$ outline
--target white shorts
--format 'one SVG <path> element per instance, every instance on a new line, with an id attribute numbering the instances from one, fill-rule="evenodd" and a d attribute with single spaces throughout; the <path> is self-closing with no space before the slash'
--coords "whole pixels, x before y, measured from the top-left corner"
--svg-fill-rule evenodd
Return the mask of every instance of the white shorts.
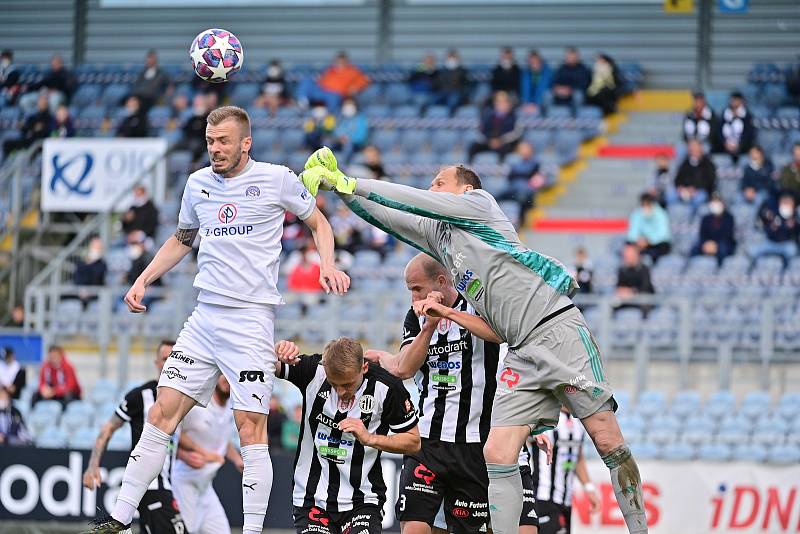
<path id="1" fill-rule="evenodd" d="M 274 345 L 274 328 L 275 306 L 236 308 L 199 302 L 180 333 L 175 346 L 162 371 L 158 387 L 170 387 L 187 395 L 205 407 L 211 398 L 220 373 L 224 375 L 230 384 L 232 408 L 238 410 L 268 414 L 276 364 Z"/>
<path id="2" fill-rule="evenodd" d="M 172 491 L 178 503 L 180 511 L 188 532 L 192 534 L 231 534 L 230 525 L 224 509 L 215 491 L 210 479 L 206 475 L 205 468 L 193 469 L 179 461 L 175 466 L 171 478 Z M 211 473 L 211 480 L 218 469 L 212 467 Z"/>

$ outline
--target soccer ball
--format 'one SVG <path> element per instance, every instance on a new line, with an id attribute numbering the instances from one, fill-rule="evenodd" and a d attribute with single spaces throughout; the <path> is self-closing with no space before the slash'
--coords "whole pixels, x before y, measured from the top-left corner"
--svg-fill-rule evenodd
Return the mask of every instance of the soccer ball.
<path id="1" fill-rule="evenodd" d="M 190 55 L 194 72 L 202 79 L 214 83 L 228 82 L 229 78 L 241 69 L 243 62 L 243 47 L 237 37 L 230 32 L 223 29 L 209 29 L 202 32 L 195 37 L 190 47 Z"/>

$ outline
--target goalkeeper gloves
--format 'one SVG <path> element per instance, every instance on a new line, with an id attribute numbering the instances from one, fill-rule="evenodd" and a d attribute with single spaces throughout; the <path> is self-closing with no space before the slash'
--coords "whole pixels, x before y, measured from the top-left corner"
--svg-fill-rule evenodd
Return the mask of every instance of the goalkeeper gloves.
<path id="1" fill-rule="evenodd" d="M 356 179 L 347 177 L 338 170 L 338 175 L 325 167 L 321 166 L 317 166 L 306 170 L 299 176 L 303 184 L 313 196 L 317 195 L 319 189 L 328 190 L 334 190 L 340 193 L 351 194 L 355 191 L 356 185 Z"/>

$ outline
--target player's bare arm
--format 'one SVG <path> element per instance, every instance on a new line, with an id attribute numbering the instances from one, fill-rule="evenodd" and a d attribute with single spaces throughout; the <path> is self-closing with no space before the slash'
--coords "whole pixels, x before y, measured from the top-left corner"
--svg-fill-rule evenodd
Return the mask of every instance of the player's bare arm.
<path id="1" fill-rule="evenodd" d="M 580 450 L 578 460 L 575 469 L 575 474 L 582 485 L 585 493 L 590 503 L 590 513 L 596 513 L 600 508 L 600 500 L 595 486 L 592 482 L 589 475 L 586 461 L 582 450 Z"/>
<path id="2" fill-rule="evenodd" d="M 347 418 L 339 423 L 340 430 L 353 434 L 362 445 L 367 446 L 387 452 L 402 454 L 413 454 L 419 451 L 421 447 L 421 441 L 418 429 L 416 425 L 407 431 L 396 434 L 386 435 L 372 434 L 368 432 L 361 419 L 353 418 Z"/>
<path id="3" fill-rule="evenodd" d="M 412 342 L 401 349 L 399 353 L 390 358 L 381 358 L 381 366 L 386 369 L 394 375 L 404 380 L 413 377 L 427 359 L 427 351 L 432 337 L 435 332 L 439 322 L 439 318 L 433 318 L 424 322 L 419 333 Z M 386 365 L 383 364 L 386 359 Z"/>
<path id="4" fill-rule="evenodd" d="M 115 414 L 101 426 L 100 432 L 93 447 L 88 465 L 83 475 L 83 486 L 92 490 L 99 488 L 102 482 L 100 474 L 100 461 L 105 451 L 109 441 L 115 432 L 124 425 L 124 421 Z"/>
<path id="5" fill-rule="evenodd" d="M 320 272 L 320 284 L 327 293 L 333 292 L 338 295 L 346 293 L 350 285 L 350 279 L 347 274 L 335 268 L 334 255 L 334 238 L 330 224 L 319 209 L 315 208 L 311 216 L 304 220 L 305 224 L 311 229 L 313 238 L 321 259 Z"/>
<path id="6" fill-rule="evenodd" d="M 192 243 L 200 229 L 184 229 L 178 228 L 173 236 L 167 239 L 158 251 L 153 259 L 134 283 L 126 295 L 124 300 L 130 311 L 134 313 L 141 313 L 147 310 L 141 302 L 147 287 L 170 270 L 192 250 Z"/>
<path id="7" fill-rule="evenodd" d="M 209 462 L 220 463 L 224 463 L 224 458 L 202 447 L 186 433 L 181 433 L 178 445 L 178 457 L 191 466 L 196 468 L 204 465 Z M 193 465 L 198 462 L 200 465 Z"/>
<path id="8" fill-rule="evenodd" d="M 433 298 L 429 295 L 427 299 L 414 303 L 415 311 L 419 310 L 419 314 L 424 314 L 430 318 L 443 318 L 451 320 L 466 329 L 474 335 L 492 343 L 502 343 L 505 341 L 498 336 L 487 322 L 481 317 L 448 307 L 442 304 L 440 300 Z"/>

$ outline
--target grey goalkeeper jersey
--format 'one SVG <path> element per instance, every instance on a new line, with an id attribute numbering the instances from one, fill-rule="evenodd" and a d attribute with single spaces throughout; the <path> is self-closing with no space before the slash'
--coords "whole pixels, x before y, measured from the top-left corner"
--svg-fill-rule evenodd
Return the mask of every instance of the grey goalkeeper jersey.
<path id="1" fill-rule="evenodd" d="M 340 195 L 349 207 L 363 219 L 435 258 L 449 270 L 455 287 L 512 349 L 524 345 L 542 319 L 557 310 L 571 304 L 569 297 L 578 286 L 565 267 L 552 258 L 528 249 L 521 243 L 513 226 L 489 193 L 483 190 L 474 190 L 460 195 L 426 191 L 402 185 L 360 178 L 354 195 Z"/>

